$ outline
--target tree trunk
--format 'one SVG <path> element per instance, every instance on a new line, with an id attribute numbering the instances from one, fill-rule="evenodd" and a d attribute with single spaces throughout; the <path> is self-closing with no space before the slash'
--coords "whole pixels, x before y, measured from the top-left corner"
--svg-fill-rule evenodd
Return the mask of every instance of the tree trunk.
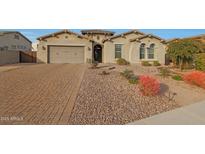
<path id="1" fill-rule="evenodd" d="M 184 63 L 183 59 L 180 59 L 180 69 L 182 72 L 183 68 L 183 61 Z"/>

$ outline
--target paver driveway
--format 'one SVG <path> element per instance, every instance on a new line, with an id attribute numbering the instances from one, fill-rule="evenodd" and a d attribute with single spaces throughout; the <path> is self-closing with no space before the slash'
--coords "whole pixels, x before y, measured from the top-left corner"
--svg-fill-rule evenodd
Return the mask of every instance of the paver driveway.
<path id="1" fill-rule="evenodd" d="M 86 67 L 85 65 L 65 64 L 37 64 L 35 65 L 29 65 L 18 69 L 5 72 L 0 72 L 0 124 L 68 124 L 69 118 L 74 105 L 75 99 L 83 77 L 84 72 Z"/>

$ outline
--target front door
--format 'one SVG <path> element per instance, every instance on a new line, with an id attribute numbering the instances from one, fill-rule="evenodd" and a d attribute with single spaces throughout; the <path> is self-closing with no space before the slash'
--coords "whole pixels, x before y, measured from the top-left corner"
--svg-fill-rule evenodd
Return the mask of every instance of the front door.
<path id="1" fill-rule="evenodd" d="M 93 53 L 94 51 L 93 55 L 94 53 L 93 57 L 94 55 L 94 61 L 96 61 L 100 63 L 102 63 L 102 49 L 101 45 L 96 45 L 95 44 L 94 49 Z"/>

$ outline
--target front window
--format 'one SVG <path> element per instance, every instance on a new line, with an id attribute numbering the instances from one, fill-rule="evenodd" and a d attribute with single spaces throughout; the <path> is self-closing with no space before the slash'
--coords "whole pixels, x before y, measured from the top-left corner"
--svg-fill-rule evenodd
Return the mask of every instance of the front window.
<path id="1" fill-rule="evenodd" d="M 11 47 L 12 49 L 16 49 L 16 45 L 12 45 Z"/>
<path id="2" fill-rule="evenodd" d="M 145 44 L 144 43 L 140 45 L 140 59 L 145 59 Z"/>
<path id="3" fill-rule="evenodd" d="M 4 50 L 7 51 L 8 50 L 8 46 L 4 46 Z"/>
<path id="4" fill-rule="evenodd" d="M 149 51 L 147 53 L 148 55 L 148 59 L 154 59 L 154 49 L 155 45 L 153 44 L 151 44 L 147 51 Z"/>
<path id="5" fill-rule="evenodd" d="M 122 48 L 122 44 L 115 44 L 115 58 L 121 58 Z"/>

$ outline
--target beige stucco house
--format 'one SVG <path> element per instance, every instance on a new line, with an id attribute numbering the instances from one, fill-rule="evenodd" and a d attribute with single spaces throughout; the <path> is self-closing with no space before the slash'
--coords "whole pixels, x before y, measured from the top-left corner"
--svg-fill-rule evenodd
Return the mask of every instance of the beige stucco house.
<path id="1" fill-rule="evenodd" d="M 166 46 L 166 41 L 163 39 L 153 35 L 149 34 L 145 34 L 137 30 L 132 30 L 128 32 L 116 35 L 112 32 L 103 30 L 84 30 L 80 32 L 83 34 L 79 34 L 66 30 L 62 30 L 62 31 L 47 35 L 37 38 L 39 40 L 37 56 L 37 62 L 40 63 L 88 63 L 92 61 L 97 61 L 101 63 L 115 63 L 117 58 L 123 58 L 132 63 L 139 63 L 142 61 L 158 61 L 162 64 L 166 63 L 165 62 Z"/>

